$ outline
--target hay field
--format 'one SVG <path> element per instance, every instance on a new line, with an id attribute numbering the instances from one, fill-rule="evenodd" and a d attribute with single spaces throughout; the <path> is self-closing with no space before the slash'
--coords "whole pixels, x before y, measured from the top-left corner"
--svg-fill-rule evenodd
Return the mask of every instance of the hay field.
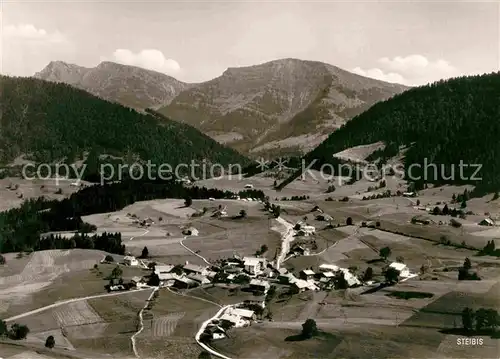
<path id="1" fill-rule="evenodd" d="M 72 181 L 66 181 L 62 180 L 58 183 L 54 180 L 42 180 L 40 179 L 30 180 L 19 178 L 10 178 L 0 179 L 0 211 L 4 211 L 16 207 L 20 206 L 25 199 L 37 198 L 42 196 L 48 199 L 64 199 L 81 188 L 71 186 Z M 7 186 L 12 188 L 17 185 L 17 189 L 8 189 Z M 63 192 L 60 194 L 55 194 L 59 189 Z M 83 186 L 89 184 L 83 181 L 82 181 Z M 22 194 L 22 198 L 18 197 Z"/>
<path id="2" fill-rule="evenodd" d="M 74 249 L 65 251 L 56 250 L 35 252 L 25 258 L 19 259 L 19 263 L 27 262 L 22 271 L 18 274 L 0 278 L 0 295 L 3 312 L 5 316 L 12 316 L 57 302 L 62 300 L 105 293 L 105 285 L 109 282 L 104 279 L 110 274 L 115 265 L 100 264 L 100 260 L 104 258 L 105 252 L 93 250 Z M 136 275 L 142 275 L 143 271 L 137 268 L 123 267 L 124 277 Z M 99 268 L 97 271 L 92 268 L 98 263 Z M 18 259 L 12 259 L 11 264 L 15 263 Z"/>
<path id="3" fill-rule="evenodd" d="M 171 292 L 166 289 L 161 289 L 159 295 L 152 307 L 144 317 L 153 318 L 145 320 L 144 330 L 137 338 L 137 346 L 141 357 L 153 358 L 157 359 L 164 358 L 196 358 L 202 350 L 194 340 L 194 336 L 202 323 L 213 316 L 219 310 L 218 306 L 194 298 L 178 295 Z"/>
<path id="4" fill-rule="evenodd" d="M 17 259 L 8 258 L 9 267 L 6 272 L 10 275 L 0 277 L 0 302 L 5 303 L 9 303 L 1 306 L 4 312 L 12 309 L 13 306 L 25 305 L 30 306 L 35 295 L 42 290 L 46 290 L 50 287 L 52 283 L 65 274 L 83 271 L 86 271 L 101 260 L 104 256 L 104 252 L 99 251 L 74 249 L 76 250 L 51 250 L 34 252 L 27 256 L 28 260 L 24 258 L 19 259 L 20 263 L 16 263 Z"/>

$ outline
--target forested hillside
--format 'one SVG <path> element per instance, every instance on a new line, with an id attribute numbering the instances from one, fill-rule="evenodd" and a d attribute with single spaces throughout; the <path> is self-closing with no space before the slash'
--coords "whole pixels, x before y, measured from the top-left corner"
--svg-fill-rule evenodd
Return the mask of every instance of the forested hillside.
<path id="1" fill-rule="evenodd" d="M 66 158 L 69 163 L 82 158 L 84 152 L 110 155 L 125 158 L 137 158 L 154 163 L 167 163 L 174 167 L 180 163 L 189 163 L 205 159 L 209 162 L 225 165 L 232 163 L 248 164 L 249 160 L 235 151 L 225 147 L 190 126 L 149 114 L 141 114 L 129 108 L 102 100 L 86 92 L 64 84 L 58 84 L 31 78 L 17 78 L 0 76 L 1 115 L 0 124 L 0 164 L 8 163 L 20 155 L 25 154 L 39 162 L 49 162 Z"/>
<path id="2" fill-rule="evenodd" d="M 415 183 L 420 186 L 424 183 L 469 183 L 477 185 L 476 194 L 500 189 L 500 111 L 500 73 L 493 73 L 488 75 L 456 78 L 409 90 L 390 99 L 376 104 L 365 112 L 357 116 L 333 133 L 317 148 L 305 156 L 306 161 L 318 160 L 314 167 L 334 161 L 333 154 L 350 147 L 383 141 L 388 148 L 381 153 L 386 157 L 397 154 L 400 145 L 409 148 L 405 155 L 405 167 L 407 171 L 410 164 L 422 164 L 422 169 L 415 168 L 412 173 L 412 177 L 423 177 Z M 460 179 L 458 167 L 461 160 L 466 165 L 481 164 L 482 168 L 478 176 L 482 177 L 481 181 L 470 179 L 476 167 L 464 167 L 464 176 Z M 425 158 L 430 163 L 434 163 L 445 168 L 444 179 L 440 168 L 437 178 L 432 170 L 428 172 L 428 177 L 424 180 L 423 171 Z M 450 176 L 453 164 L 455 168 L 455 176 Z M 289 180 L 282 183 L 282 188 Z"/>

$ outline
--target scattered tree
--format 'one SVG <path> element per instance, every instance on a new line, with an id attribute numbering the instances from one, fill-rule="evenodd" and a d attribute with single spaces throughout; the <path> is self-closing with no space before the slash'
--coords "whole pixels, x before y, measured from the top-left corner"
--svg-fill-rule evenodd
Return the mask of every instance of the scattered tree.
<path id="1" fill-rule="evenodd" d="M 190 207 L 192 204 L 192 198 L 188 196 L 187 198 L 186 196 L 184 203 L 186 207 Z"/>
<path id="2" fill-rule="evenodd" d="M 420 206 L 420 200 L 417 199 L 416 204 L 418 206 Z"/>
<path id="3" fill-rule="evenodd" d="M 466 200 L 463 200 L 461 204 L 461 208 L 463 209 L 467 207 L 467 203 Z"/>
<path id="4" fill-rule="evenodd" d="M 209 352 L 205 351 L 203 351 L 199 354 L 198 359 L 211 359 L 212 357 Z"/>
<path id="5" fill-rule="evenodd" d="M 47 337 L 45 344 L 45 348 L 46 347 L 51 349 L 54 348 L 55 344 L 55 340 L 54 336 L 50 335 L 51 336 Z"/>
<path id="6" fill-rule="evenodd" d="M 353 225 L 353 221 L 351 217 L 348 217 L 346 220 L 346 225 L 349 226 Z"/>
<path id="7" fill-rule="evenodd" d="M 8 334 L 8 328 L 6 322 L 2 320 L 0 320 L 0 337 L 9 335 Z"/>
<path id="8" fill-rule="evenodd" d="M 473 267 L 472 266 L 471 262 L 469 258 L 465 258 L 464 262 L 463 267 L 465 270 L 469 270 Z"/>
<path id="9" fill-rule="evenodd" d="M 6 262 L 6 260 L 4 256 L 0 254 L 0 265 L 4 265 Z"/>
<path id="10" fill-rule="evenodd" d="M 114 279 L 121 277 L 123 273 L 123 271 L 118 265 L 112 270 L 111 274 L 111 278 L 115 278 Z"/>
<path id="11" fill-rule="evenodd" d="M 149 252 L 147 247 L 145 246 L 142 251 L 141 256 L 141 258 L 148 258 L 149 256 Z"/>
<path id="12" fill-rule="evenodd" d="M 462 324 L 464 329 L 468 331 L 470 331 L 473 329 L 474 315 L 474 311 L 470 308 L 466 307 L 462 312 Z"/>
<path id="13" fill-rule="evenodd" d="M 153 286 L 159 286 L 160 284 L 160 280 L 158 275 L 154 273 L 149 277 L 148 284 L 148 285 Z"/>
<path id="14" fill-rule="evenodd" d="M 336 289 L 347 289 L 349 286 L 347 281 L 343 272 L 339 272 L 335 277 L 334 280 L 334 284 Z"/>
<path id="15" fill-rule="evenodd" d="M 307 319 L 302 325 L 302 336 L 305 338 L 309 339 L 318 334 L 318 329 L 315 320 L 311 319 Z"/>
<path id="16" fill-rule="evenodd" d="M 379 252 L 379 256 L 385 260 L 391 255 L 391 249 L 388 247 L 382 247 Z"/>
<path id="17" fill-rule="evenodd" d="M 104 258 L 105 262 L 111 263 L 114 262 L 114 258 L 110 255 L 106 255 L 105 260 Z"/>
<path id="18" fill-rule="evenodd" d="M 242 219 L 243 218 L 247 217 L 247 213 L 246 210 L 242 209 L 241 211 L 240 209 L 239 215 Z"/>
<path id="19" fill-rule="evenodd" d="M 14 323 L 11 327 L 9 332 L 9 336 L 11 339 L 18 340 L 25 339 L 29 333 L 30 332 L 29 328 L 25 325 Z"/>
<path id="20" fill-rule="evenodd" d="M 400 263 L 404 263 L 404 257 L 400 256 L 398 256 L 397 258 L 396 256 L 396 261 Z"/>
<path id="21" fill-rule="evenodd" d="M 367 282 L 368 281 L 372 280 L 373 276 L 373 269 L 370 267 L 368 267 L 365 271 L 363 277 L 363 281 Z"/>
<path id="22" fill-rule="evenodd" d="M 391 284 L 393 283 L 397 283 L 399 279 L 400 272 L 396 269 L 392 267 L 388 267 L 384 272 L 384 275 L 386 282 Z"/>

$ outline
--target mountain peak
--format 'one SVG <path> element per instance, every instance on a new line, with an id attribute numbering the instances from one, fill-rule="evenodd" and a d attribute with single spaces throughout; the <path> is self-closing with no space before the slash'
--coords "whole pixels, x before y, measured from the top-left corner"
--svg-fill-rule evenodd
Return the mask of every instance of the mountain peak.
<path id="1" fill-rule="evenodd" d="M 138 109 L 155 108 L 169 103 L 179 93 L 189 85 L 179 81 L 168 75 L 134 66 L 125 65 L 109 61 L 104 61 L 92 68 L 87 68 L 59 61 L 51 61 L 43 70 L 35 74 L 34 77 L 48 81 L 65 83 L 89 92 L 104 99 Z"/>

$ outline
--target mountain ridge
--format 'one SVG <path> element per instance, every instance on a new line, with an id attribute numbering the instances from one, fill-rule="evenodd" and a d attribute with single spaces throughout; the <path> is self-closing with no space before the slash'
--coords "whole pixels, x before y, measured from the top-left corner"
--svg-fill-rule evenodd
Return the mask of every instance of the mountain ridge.
<path id="1" fill-rule="evenodd" d="M 105 60 L 94 67 L 85 67 L 60 61 L 52 61 L 43 69 L 32 76 L 46 81 L 68 84 L 91 93 L 106 100 L 119 103 L 126 106 L 138 109 L 155 108 L 169 103 L 178 93 L 192 85 L 180 81 L 171 76 L 156 71 L 144 69 L 136 66 L 124 65 Z"/>
<path id="2" fill-rule="evenodd" d="M 220 76 L 181 92 L 171 103 L 158 110 L 174 119 L 188 123 L 217 139 L 230 133 L 235 135 L 233 140 L 227 142 L 232 147 L 244 153 L 276 152 L 281 144 L 285 144 L 285 151 L 293 148 L 295 144 L 286 145 L 291 139 L 307 136 L 312 138 L 317 137 L 312 145 L 347 121 L 350 117 L 363 111 L 378 101 L 388 98 L 407 89 L 404 85 L 387 83 L 363 77 L 331 65 L 317 61 L 307 61 L 290 58 L 285 58 L 250 66 L 229 68 Z M 299 140 L 296 147 L 303 147 L 304 143 Z"/>
<path id="3" fill-rule="evenodd" d="M 229 67 L 219 76 L 201 83 L 183 83 L 170 76 L 153 71 L 106 61 L 93 68 L 87 68 L 61 62 L 53 62 L 34 76 L 48 81 L 62 82 L 87 91 L 99 97 L 141 110 L 151 108 L 174 120 L 191 125 L 218 141 L 252 157 L 268 154 L 294 154 L 306 152 L 313 148 L 352 117 L 364 111 L 376 102 L 389 98 L 409 88 L 405 86 L 385 82 L 361 76 L 323 62 L 286 58 L 249 66 Z"/>

